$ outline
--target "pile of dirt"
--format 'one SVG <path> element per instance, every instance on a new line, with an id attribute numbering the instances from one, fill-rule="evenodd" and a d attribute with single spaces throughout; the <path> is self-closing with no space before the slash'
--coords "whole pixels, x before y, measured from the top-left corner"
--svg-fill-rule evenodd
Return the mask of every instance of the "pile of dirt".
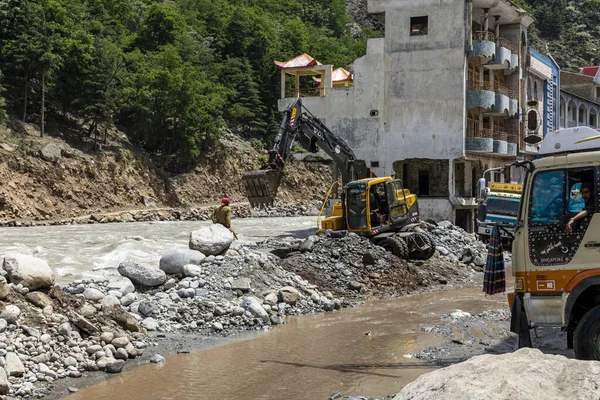
<path id="1" fill-rule="evenodd" d="M 340 237 L 315 236 L 292 248 L 279 248 L 272 251 L 283 257 L 282 265 L 286 270 L 296 273 L 320 288 L 349 299 L 364 298 L 390 298 L 408 294 L 424 292 L 445 287 L 457 287 L 465 284 L 479 267 L 473 262 L 475 258 L 482 259 L 486 246 L 478 246 L 470 235 L 463 231 L 464 245 L 470 251 L 460 260 L 442 246 L 448 246 L 457 239 L 454 235 L 441 234 L 437 231 L 442 229 L 455 232 L 462 232 L 453 226 L 441 228 L 428 224 L 431 233 L 438 237 L 438 249 L 429 260 L 403 260 L 391 254 L 381 247 L 372 243 L 369 239 L 350 233 Z"/>
<path id="2" fill-rule="evenodd" d="M 92 141 L 86 141 L 69 136 L 65 141 L 57 134 L 41 138 L 34 125 L 25 124 L 24 132 L 17 132 L 0 127 L 0 194 L 0 221 L 19 220 L 47 221 L 74 218 L 94 214 L 132 210 L 148 210 L 164 208 L 176 208 L 183 209 L 217 204 L 222 196 L 229 196 L 234 204 L 247 203 L 241 182 L 241 174 L 259 167 L 259 152 L 239 137 L 229 133 L 224 136 L 221 142 L 223 150 L 214 154 L 208 154 L 203 162 L 191 172 L 174 176 L 165 173 L 158 168 L 146 153 L 127 144 L 124 138 L 114 138 L 108 144 L 100 146 Z M 325 164 L 290 161 L 277 200 L 277 205 L 294 204 L 314 205 L 324 197 L 331 180 L 331 168 Z M 56 149 L 51 158 L 41 151 L 47 148 Z"/>

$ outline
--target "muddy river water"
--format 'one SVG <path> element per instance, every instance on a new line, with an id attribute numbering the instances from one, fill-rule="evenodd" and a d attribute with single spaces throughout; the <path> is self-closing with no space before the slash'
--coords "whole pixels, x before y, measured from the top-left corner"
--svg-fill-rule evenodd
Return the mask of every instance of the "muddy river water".
<path id="1" fill-rule="evenodd" d="M 165 364 L 148 364 L 126 371 L 68 397 L 72 399 L 298 399 L 327 399 L 337 391 L 343 395 L 383 396 L 394 394 L 420 375 L 436 368 L 410 356 L 427 347 L 440 345 L 443 340 L 432 334 L 422 333 L 421 327 L 439 324 L 442 316 L 458 309 L 472 313 L 504 307 L 505 296 L 485 297 L 479 287 L 469 288 L 407 297 L 392 301 L 376 301 L 337 312 L 313 315 L 289 319 L 287 324 L 234 341 L 190 353 L 168 355 Z M 61 283 L 98 274 L 102 269 L 114 267 L 125 258 L 157 264 L 160 256 L 166 252 L 186 247 L 190 231 L 208 223 L 196 222 L 175 222 L 171 223 L 141 223 L 0 229 L 0 255 L 13 251 L 31 254 L 47 260 Z M 314 232 L 315 217 L 234 220 L 234 225 L 241 239 L 262 240 L 272 236 L 291 236 L 304 237 Z"/>
<path id="2" fill-rule="evenodd" d="M 440 317 L 457 309 L 473 313 L 504 307 L 504 296 L 485 297 L 480 289 L 469 288 L 407 297 L 392 301 L 376 301 L 338 312 L 307 316 L 291 319 L 288 323 L 258 337 L 184 354 L 175 354 L 167 357 L 165 364 L 149 364 L 123 373 L 102 383 L 82 390 L 68 398 L 75 399 L 217 399 L 327 399 L 336 392 L 345 395 L 382 396 L 394 394 L 420 375 L 436 368 L 409 356 L 427 347 L 441 344 L 441 338 L 421 332 L 421 327 L 440 323 Z"/>

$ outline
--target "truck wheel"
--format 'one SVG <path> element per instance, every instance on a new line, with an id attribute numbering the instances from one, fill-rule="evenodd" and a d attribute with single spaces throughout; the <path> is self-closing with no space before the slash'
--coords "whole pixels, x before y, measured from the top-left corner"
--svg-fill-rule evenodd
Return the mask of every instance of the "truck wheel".
<path id="1" fill-rule="evenodd" d="M 377 244 L 393 254 L 398 257 L 404 259 L 408 259 L 408 247 L 406 243 L 403 239 L 395 237 L 390 237 L 383 239 Z"/>
<path id="2" fill-rule="evenodd" d="M 430 258 L 434 255 L 436 250 L 435 245 L 435 240 L 429 234 L 421 232 L 422 233 L 415 233 L 430 247 L 423 251 L 416 251 L 411 254 L 411 258 L 422 260 L 426 260 Z"/>
<path id="3" fill-rule="evenodd" d="M 573 346 L 576 358 L 583 360 L 600 360 L 600 304 L 587 312 L 577 324 L 574 334 L 574 346 Z"/>

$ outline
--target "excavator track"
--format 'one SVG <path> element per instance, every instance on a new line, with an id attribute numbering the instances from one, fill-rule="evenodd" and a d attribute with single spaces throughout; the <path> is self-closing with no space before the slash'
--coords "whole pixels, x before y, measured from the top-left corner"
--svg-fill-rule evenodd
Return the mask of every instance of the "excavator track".
<path id="1" fill-rule="evenodd" d="M 259 208 L 272 206 L 279 186 L 284 173 L 280 170 L 268 169 L 262 170 L 252 171 L 245 173 L 242 177 L 242 182 L 248 199 L 252 208 Z"/>

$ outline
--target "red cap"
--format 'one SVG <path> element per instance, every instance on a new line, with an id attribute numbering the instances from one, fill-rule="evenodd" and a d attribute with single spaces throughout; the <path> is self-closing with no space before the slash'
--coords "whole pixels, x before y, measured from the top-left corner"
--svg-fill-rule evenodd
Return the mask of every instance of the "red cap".
<path id="1" fill-rule="evenodd" d="M 226 197 L 222 199 L 221 204 L 225 206 L 229 204 L 230 201 L 228 197 L 227 199 Z"/>

